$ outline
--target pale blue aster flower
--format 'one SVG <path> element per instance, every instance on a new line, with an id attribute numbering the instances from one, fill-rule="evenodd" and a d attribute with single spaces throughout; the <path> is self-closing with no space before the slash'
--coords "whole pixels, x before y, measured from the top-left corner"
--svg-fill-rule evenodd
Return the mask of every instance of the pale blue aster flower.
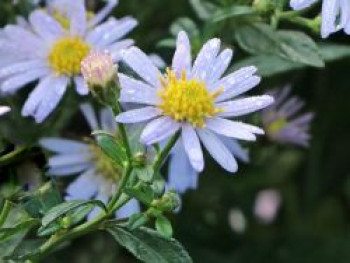
<path id="1" fill-rule="evenodd" d="M 121 173 L 102 151 L 98 147 L 94 140 L 78 141 L 59 138 L 44 138 L 40 140 L 40 145 L 45 149 L 54 153 L 54 155 L 48 159 L 48 175 L 55 177 L 64 177 L 78 174 L 77 178 L 69 184 L 66 190 L 66 200 L 83 200 L 94 199 L 99 200 L 106 204 L 110 198 L 116 191 L 119 178 Z M 110 109 L 102 109 L 99 113 L 99 119 L 96 115 L 95 112 L 90 104 L 82 104 L 81 109 L 92 131 L 99 129 L 115 134 L 117 131 L 114 117 Z M 132 200 L 117 211 L 116 216 L 120 218 L 127 217 L 132 214 L 140 211 L 140 205 L 136 200 Z M 90 213 L 89 218 L 93 217 L 99 212 L 98 207 Z"/>
<path id="2" fill-rule="evenodd" d="M 263 124 L 269 138 L 274 141 L 284 144 L 293 144 L 305 147 L 309 145 L 310 134 L 308 132 L 310 127 L 310 123 L 314 117 L 314 113 L 308 112 L 303 114 L 299 114 L 305 103 L 297 97 L 289 97 L 291 90 L 292 89 L 288 86 L 282 89 L 276 89 L 269 92 L 269 94 L 275 97 L 275 103 L 269 107 L 263 110 L 262 116 Z"/>
<path id="3" fill-rule="evenodd" d="M 324 38 L 326 38 L 331 34 L 338 31 L 343 29 L 347 34 L 350 34 L 350 0 L 323 0 L 322 5 L 322 13 L 321 36 Z M 308 7 L 317 2 L 317 0 L 291 0 L 290 3 L 291 7 L 296 10 L 300 10 Z"/>
<path id="4" fill-rule="evenodd" d="M 102 11 L 89 19 L 83 0 L 68 1 L 60 0 L 58 4 L 66 3 L 65 7 L 68 13 L 63 14 L 57 13 L 55 18 L 46 11 L 39 9 L 32 12 L 29 16 L 30 28 L 18 25 L 8 25 L 3 30 L 5 37 L 0 38 L 0 53 L 5 52 L 9 54 L 13 54 L 15 58 L 12 63 L 0 68 L 0 79 L 3 79 L 0 88 L 1 94 L 6 95 L 13 94 L 27 84 L 39 80 L 38 84 L 30 94 L 22 110 L 22 116 L 33 116 L 37 122 L 41 122 L 54 110 L 61 100 L 71 82 L 75 85 L 76 90 L 81 96 L 89 93 L 81 75 L 80 66 L 81 61 L 92 51 L 108 51 L 115 61 L 119 60 L 121 50 L 132 45 L 134 40 L 128 39 L 120 40 L 137 25 L 136 20 L 130 17 L 126 17 L 119 20 L 112 18 L 98 25 L 105 17 L 117 1 L 111 1 Z"/>
<path id="5" fill-rule="evenodd" d="M 256 86 L 260 81 L 260 77 L 254 75 L 258 69 L 254 67 L 245 67 L 222 78 L 221 77 L 228 67 L 232 57 L 232 50 L 226 49 L 220 52 L 220 39 L 211 39 L 205 44 L 199 53 L 192 67 L 191 58 L 191 48 L 187 34 L 183 31 L 178 34 L 176 50 L 173 59 L 172 67 L 168 69 L 167 74 L 162 75 L 155 65 L 151 61 L 139 48 L 132 47 L 122 52 L 122 60 L 144 80 L 137 80 L 123 74 L 119 75 L 121 86 L 121 92 L 120 101 L 124 103 L 132 103 L 144 105 L 139 108 L 124 112 L 116 117 L 117 122 L 126 123 L 135 123 L 149 121 L 140 136 L 141 142 L 147 145 L 151 145 L 165 140 L 181 130 L 181 142 L 192 166 L 198 173 L 204 169 L 204 160 L 200 141 L 215 160 L 225 169 L 230 172 L 236 172 L 238 168 L 237 162 L 228 148 L 222 141 L 219 135 L 232 138 L 250 141 L 256 141 L 256 134 L 264 134 L 263 130 L 257 127 L 228 119 L 251 113 L 266 107 L 273 102 L 273 97 L 266 95 L 236 99 L 232 99 Z"/>

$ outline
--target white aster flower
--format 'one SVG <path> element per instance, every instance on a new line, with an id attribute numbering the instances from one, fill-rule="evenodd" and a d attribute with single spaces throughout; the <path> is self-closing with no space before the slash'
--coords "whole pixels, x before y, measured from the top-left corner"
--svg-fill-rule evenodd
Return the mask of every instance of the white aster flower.
<path id="1" fill-rule="evenodd" d="M 192 68 L 191 63 L 191 49 L 188 37 L 185 32 L 179 32 L 176 49 L 172 65 L 163 76 L 156 67 L 144 53 L 136 47 L 132 47 L 124 51 L 121 59 L 140 76 L 144 81 L 137 80 L 122 74 L 119 75 L 121 86 L 120 102 L 125 103 L 137 103 L 145 105 L 140 108 L 122 113 L 116 117 L 117 122 L 126 123 L 134 123 L 146 121 L 151 121 L 146 126 L 141 135 L 141 142 L 147 145 L 157 143 L 174 135 L 177 131 L 181 131 L 181 140 L 192 167 L 199 172 L 204 169 L 204 160 L 200 140 L 212 156 L 222 167 L 231 172 L 237 172 L 237 162 L 233 156 L 217 134 L 233 138 L 251 141 L 257 140 L 255 134 L 264 134 L 263 130 L 251 125 L 229 120 L 226 118 L 241 116 L 261 109 L 271 104 L 274 99 L 270 96 L 259 96 L 233 100 L 231 99 L 255 87 L 260 81 L 260 77 L 254 75 L 257 70 L 255 67 L 245 67 L 222 78 L 221 77 L 232 59 L 232 50 L 226 49 L 219 54 L 220 46 L 220 39 L 209 40 L 200 51 Z"/>
<path id="2" fill-rule="evenodd" d="M 9 25 L 4 28 L 5 38 L 0 39 L 0 51 L 16 54 L 16 59 L 10 64 L 0 69 L 0 79 L 5 78 L 0 87 L 0 93 L 5 94 L 12 94 L 29 83 L 39 79 L 39 83 L 29 96 L 22 110 L 22 116 L 33 116 L 37 122 L 42 122 L 56 107 L 65 93 L 72 80 L 78 93 L 84 96 L 89 92 L 84 83 L 80 67 L 81 62 L 91 51 L 100 50 L 108 51 L 115 61 L 119 59 L 121 50 L 133 44 L 131 39 L 120 40 L 137 25 L 136 20 L 130 17 L 126 17 L 119 20 L 112 18 L 101 24 L 97 25 L 106 15 L 105 9 L 90 18 L 85 8 L 84 0 L 67 1 L 63 0 L 57 1 L 61 6 L 64 2 L 67 13 L 57 13 L 54 17 L 44 10 L 34 10 L 29 17 L 30 29 L 17 25 Z"/>
<path id="3" fill-rule="evenodd" d="M 56 154 L 49 158 L 48 165 L 49 167 L 48 174 L 55 177 L 63 177 L 78 174 L 78 178 L 69 184 L 66 190 L 66 200 L 81 200 L 96 199 L 101 201 L 106 204 L 110 198 L 115 192 L 123 169 L 116 167 L 115 163 L 106 156 L 92 138 L 85 141 L 80 141 L 58 138 L 44 138 L 40 140 L 40 145 L 44 148 Z M 99 123 L 91 104 L 82 104 L 81 109 L 92 131 L 100 129 L 116 134 L 116 124 L 112 112 L 107 108 L 100 111 L 100 123 Z M 125 206 L 118 210 L 116 216 L 120 218 L 127 217 L 140 210 L 139 204 L 136 200 L 132 199 Z M 96 209 L 89 216 L 90 219 L 99 211 Z"/>
<path id="4" fill-rule="evenodd" d="M 331 34 L 338 31 L 343 29 L 347 34 L 350 34 L 350 0 L 323 0 L 322 5 L 322 13 L 321 36 L 324 38 L 326 38 Z M 296 10 L 300 10 L 308 7 L 317 2 L 317 0 L 291 0 L 290 3 L 291 7 Z"/>

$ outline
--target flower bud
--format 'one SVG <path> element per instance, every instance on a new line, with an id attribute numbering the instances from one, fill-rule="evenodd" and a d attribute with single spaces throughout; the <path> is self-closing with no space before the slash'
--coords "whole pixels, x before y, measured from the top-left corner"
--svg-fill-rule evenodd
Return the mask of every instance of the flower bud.
<path id="1" fill-rule="evenodd" d="M 118 103 L 120 86 L 117 72 L 118 66 L 113 64 L 112 56 L 108 52 L 94 51 L 89 54 L 81 63 L 81 71 L 83 75 L 85 82 L 88 86 L 92 94 L 98 101 L 104 105 L 112 108 L 113 110 L 118 108 Z"/>
<path id="2" fill-rule="evenodd" d="M 106 87 L 107 84 L 113 80 L 116 74 L 117 70 L 117 66 L 113 64 L 112 56 L 107 52 L 93 51 L 81 62 L 81 71 L 85 81 L 90 87 L 93 86 Z"/>

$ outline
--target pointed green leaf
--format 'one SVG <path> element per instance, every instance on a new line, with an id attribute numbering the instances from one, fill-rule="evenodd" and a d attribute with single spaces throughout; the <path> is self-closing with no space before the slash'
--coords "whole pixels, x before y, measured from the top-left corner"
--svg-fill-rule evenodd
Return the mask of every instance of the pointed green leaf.
<path id="1" fill-rule="evenodd" d="M 157 231 L 162 235 L 167 238 L 171 238 L 173 234 L 173 231 L 171 223 L 165 216 L 161 215 L 162 216 L 157 217 L 155 224 Z"/>
<path id="2" fill-rule="evenodd" d="M 129 230 L 127 227 L 118 225 L 112 225 L 107 228 L 107 230 L 116 240 L 119 244 L 129 250 L 135 257 L 144 262 L 155 263 L 189 263 L 193 262 L 188 253 L 178 241 L 172 238 L 166 238 L 161 235 L 155 231 L 151 229 L 142 227 L 135 230 Z"/>

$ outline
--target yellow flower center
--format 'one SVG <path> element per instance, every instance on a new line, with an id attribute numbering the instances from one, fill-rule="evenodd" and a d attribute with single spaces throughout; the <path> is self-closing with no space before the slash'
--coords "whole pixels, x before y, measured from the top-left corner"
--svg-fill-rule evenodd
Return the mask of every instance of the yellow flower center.
<path id="1" fill-rule="evenodd" d="M 94 163 L 96 168 L 99 173 L 103 178 L 105 180 L 113 184 L 118 182 L 122 173 L 122 167 L 119 166 L 114 162 L 101 150 L 99 146 L 95 144 L 95 142 L 91 140 L 91 142 L 89 139 L 90 149 L 93 154 L 92 162 Z"/>
<path id="2" fill-rule="evenodd" d="M 48 56 L 48 61 L 50 65 L 53 69 L 58 75 L 70 75 L 68 76 L 80 74 L 81 70 L 81 62 L 88 54 L 90 50 L 90 46 L 84 42 L 81 38 L 77 37 L 63 37 L 56 42 L 51 49 Z"/>
<path id="3" fill-rule="evenodd" d="M 287 124 L 287 120 L 285 118 L 281 117 L 275 120 L 276 121 L 271 122 L 267 128 L 268 133 L 270 134 L 274 134 L 280 132 Z"/>
<path id="4" fill-rule="evenodd" d="M 70 21 L 68 17 L 60 12 L 59 10 L 55 9 L 52 14 L 52 17 L 59 22 L 64 29 L 69 30 L 70 28 Z M 89 11 L 87 11 L 87 20 L 89 20 L 93 18 L 95 14 L 93 12 Z"/>
<path id="5" fill-rule="evenodd" d="M 187 122 L 196 127 L 205 127 L 205 119 L 208 117 L 212 117 L 223 110 L 215 108 L 215 98 L 222 92 L 221 90 L 211 93 L 207 90 L 205 82 L 194 79 L 187 79 L 185 71 L 184 70 L 181 78 L 177 79 L 174 72 L 167 68 L 167 74 L 161 78 L 162 87 L 158 93 L 158 95 L 161 99 L 159 107 L 163 112 L 163 114 L 168 116 L 177 121 L 182 121 Z"/>

